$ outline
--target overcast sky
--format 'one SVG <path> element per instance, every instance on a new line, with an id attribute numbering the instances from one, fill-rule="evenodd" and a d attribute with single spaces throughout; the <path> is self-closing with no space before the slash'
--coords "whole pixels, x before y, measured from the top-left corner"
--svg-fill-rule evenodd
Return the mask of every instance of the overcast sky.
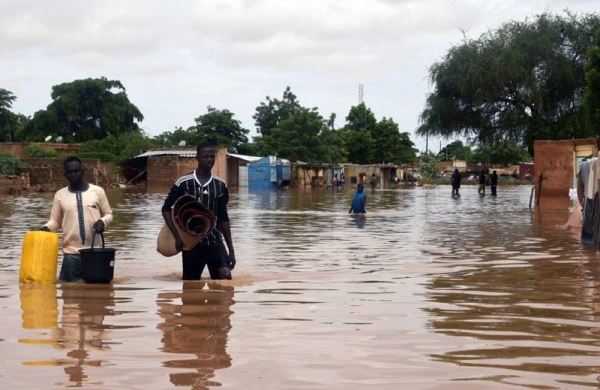
<path id="1" fill-rule="evenodd" d="M 350 107 L 359 103 L 359 84 L 363 85 L 365 102 L 378 118 L 391 117 L 399 124 L 400 130 L 410 132 L 418 149 L 425 151 L 425 140 L 413 135 L 429 89 L 428 70 L 433 63 L 440 60 L 452 45 L 460 43 L 463 29 L 474 37 L 509 20 L 520 20 L 547 10 L 560 13 L 567 8 L 574 12 L 600 12 L 600 0 L 588 0 L 258 0 L 156 1 L 58 0 L 50 1 L 0 0 L 0 86 L 18 96 L 12 111 L 28 115 L 49 105 L 51 86 L 78 79 L 105 77 L 123 82 L 130 100 L 145 115 L 141 127 L 151 135 L 193 125 L 196 117 L 205 113 L 207 105 L 232 111 L 252 135 L 257 135 L 252 115 L 266 96 L 280 98 L 286 86 L 290 86 L 302 105 L 317 108 L 324 117 L 337 113 L 337 127 L 343 126 Z M 430 142 L 430 150 L 440 150 L 438 140 Z"/>

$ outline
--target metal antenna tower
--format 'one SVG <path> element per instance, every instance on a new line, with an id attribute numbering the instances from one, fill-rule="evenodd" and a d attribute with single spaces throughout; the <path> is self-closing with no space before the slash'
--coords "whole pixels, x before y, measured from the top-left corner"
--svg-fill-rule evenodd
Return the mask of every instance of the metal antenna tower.
<path id="1" fill-rule="evenodd" d="M 363 103 L 363 84 L 359 84 L 359 104 L 362 103 Z"/>

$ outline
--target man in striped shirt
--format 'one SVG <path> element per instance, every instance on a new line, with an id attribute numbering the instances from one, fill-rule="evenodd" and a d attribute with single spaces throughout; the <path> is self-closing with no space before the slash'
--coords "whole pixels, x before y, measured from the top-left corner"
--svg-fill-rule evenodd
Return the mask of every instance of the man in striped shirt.
<path id="1" fill-rule="evenodd" d="M 208 266 L 209 271 L 212 279 L 232 279 L 231 271 L 235 266 L 236 262 L 232 239 L 227 206 L 229 198 L 228 190 L 225 181 L 212 174 L 211 171 L 216 159 L 216 147 L 207 141 L 198 145 L 196 158 L 198 163 L 196 170 L 177 179 L 171 189 L 162 208 L 162 212 L 165 222 L 175 237 L 177 251 L 182 250 L 183 280 L 200 280 L 204 266 Z M 183 250 L 183 243 L 173 223 L 171 210 L 176 200 L 183 195 L 192 195 L 213 213 L 216 219 L 215 227 L 200 243 L 190 250 Z M 223 244 L 223 237 L 227 246 L 227 251 Z"/>

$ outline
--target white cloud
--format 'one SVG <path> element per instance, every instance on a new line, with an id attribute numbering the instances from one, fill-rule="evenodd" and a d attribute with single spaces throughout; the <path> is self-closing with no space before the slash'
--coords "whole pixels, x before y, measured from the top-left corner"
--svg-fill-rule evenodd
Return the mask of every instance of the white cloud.
<path id="1" fill-rule="evenodd" d="M 232 110 L 247 128 L 254 129 L 253 110 L 267 95 L 279 97 L 288 84 L 304 105 L 319 107 L 324 116 L 336 111 L 340 126 L 350 107 L 358 100 L 358 84 L 364 84 L 366 102 L 378 117 L 393 117 L 405 132 L 415 130 L 428 88 L 427 71 L 432 63 L 441 59 L 451 45 L 461 42 L 463 28 L 473 37 L 510 19 L 519 19 L 548 10 L 559 13 L 567 7 L 575 12 L 600 12 L 600 2 L 588 0 L 517 1 L 513 0 L 309 0 L 297 1 L 263 0 L 143 1 L 5 0 L 0 2 L 0 87 L 12 91 L 18 98 L 13 108 L 27 116 L 50 103 L 50 89 L 54 85 L 80 78 L 105 76 L 110 79 L 119 79 L 125 86 L 132 102 L 140 108 L 146 119 L 142 125 L 154 134 L 180 126 L 187 126 L 210 105 Z"/>

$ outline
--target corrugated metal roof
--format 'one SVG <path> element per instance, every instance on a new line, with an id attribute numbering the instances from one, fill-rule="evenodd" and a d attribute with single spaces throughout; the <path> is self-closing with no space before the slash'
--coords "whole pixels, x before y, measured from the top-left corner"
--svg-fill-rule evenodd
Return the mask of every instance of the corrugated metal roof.
<path id="1" fill-rule="evenodd" d="M 138 158 L 154 156 L 169 155 L 177 155 L 183 157 L 196 157 L 197 152 L 195 151 L 197 150 L 151 150 L 136 156 L 133 158 Z"/>
<path id="2" fill-rule="evenodd" d="M 232 157 L 236 158 L 249 162 L 254 162 L 259 160 L 263 157 L 259 157 L 253 156 L 243 155 L 231 153 L 227 153 L 227 155 Z"/>

